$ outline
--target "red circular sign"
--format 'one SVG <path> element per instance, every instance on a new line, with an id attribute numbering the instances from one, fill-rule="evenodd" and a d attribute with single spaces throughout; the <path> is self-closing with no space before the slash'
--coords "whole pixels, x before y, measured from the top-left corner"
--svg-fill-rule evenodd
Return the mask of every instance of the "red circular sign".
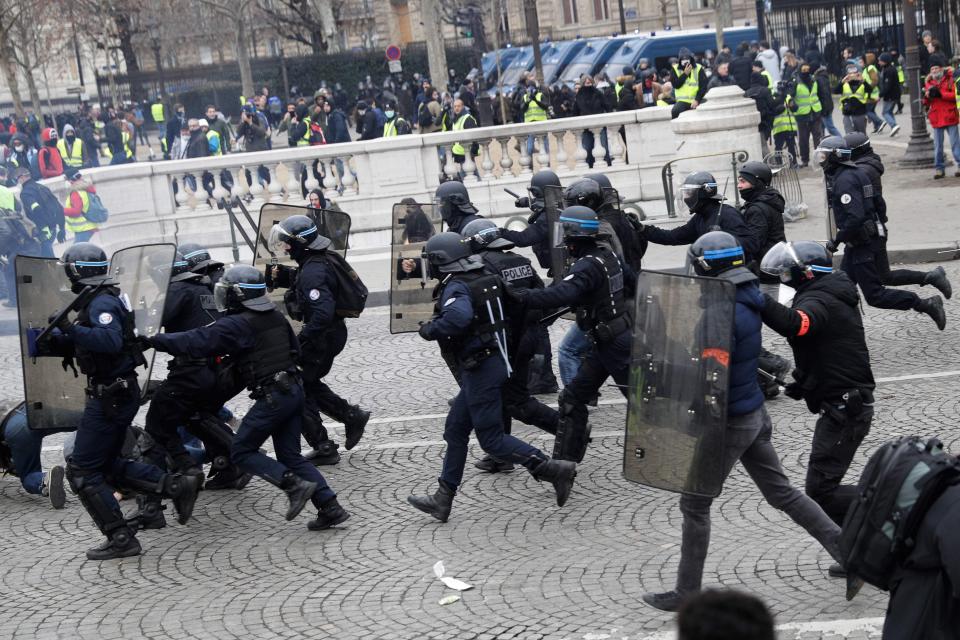
<path id="1" fill-rule="evenodd" d="M 401 50 L 398 46 L 394 45 L 389 45 L 386 50 L 386 56 L 387 60 L 393 61 L 400 60 L 401 56 Z"/>

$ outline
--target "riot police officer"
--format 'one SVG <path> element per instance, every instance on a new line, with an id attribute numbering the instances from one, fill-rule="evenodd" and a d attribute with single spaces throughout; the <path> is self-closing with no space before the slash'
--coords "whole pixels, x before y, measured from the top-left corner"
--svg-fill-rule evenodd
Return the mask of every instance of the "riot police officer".
<path id="1" fill-rule="evenodd" d="M 797 291 L 790 308 L 765 295 L 762 317 L 765 324 L 785 337 L 793 350 L 796 366 L 794 379 L 784 390 L 791 398 L 804 400 L 810 412 L 818 415 L 806 479 L 806 493 L 821 505 L 828 515 L 839 525 L 858 492 L 855 485 L 840 485 L 860 444 L 869 431 L 874 413 L 874 380 L 859 306 L 859 296 L 855 285 L 845 272 L 833 272 L 832 257 L 826 248 L 815 242 L 800 241 L 778 244 L 769 251 L 761 263 L 761 269 Z"/>
<path id="2" fill-rule="evenodd" d="M 592 180 L 599 186 L 601 194 L 601 201 L 595 207 L 585 202 L 571 202 L 574 193 L 569 189 L 564 193 L 565 206 L 580 204 L 594 209 L 601 221 L 601 234 L 605 222 L 613 230 L 620 246 L 618 254 L 622 259 L 625 266 L 629 266 L 635 273 L 640 273 L 642 258 L 646 251 L 648 242 L 637 235 L 637 231 L 642 227 L 634 216 L 628 215 L 621 210 L 619 193 L 613 187 L 608 177 L 602 173 L 591 173 L 584 176 L 584 180 Z"/>
<path id="3" fill-rule="evenodd" d="M 754 233 L 734 207 L 723 203 L 724 197 L 719 191 L 715 178 L 707 172 L 695 172 L 686 177 L 681 188 L 682 197 L 692 216 L 685 225 L 668 230 L 644 224 L 640 232 L 642 238 L 652 243 L 666 245 L 686 245 L 691 244 L 708 231 L 721 230 L 731 234 L 739 241 L 748 260 L 760 257 L 760 245 Z"/>
<path id="4" fill-rule="evenodd" d="M 435 200 L 439 207 L 442 219 L 449 231 L 459 233 L 465 225 L 480 217 L 477 209 L 470 200 L 469 194 L 463 183 L 458 181 L 448 181 L 440 184 L 435 193 Z"/>
<path id="5" fill-rule="evenodd" d="M 551 248 L 549 222 L 544 214 L 545 206 L 544 193 L 547 188 L 561 188 L 561 183 L 557 174 L 547 168 L 539 171 L 532 177 L 527 196 L 516 199 L 515 206 L 521 209 L 530 209 L 532 213 L 528 218 L 528 226 L 520 231 L 508 229 L 502 229 L 501 236 L 518 247 L 531 247 L 541 268 L 549 270 L 551 266 Z"/>
<path id="6" fill-rule="evenodd" d="M 135 368 L 146 362 L 135 335 L 133 314 L 121 297 L 121 292 L 107 276 L 109 264 L 102 249 L 91 243 L 76 243 L 65 251 L 61 260 L 74 293 L 90 296 L 78 309 L 76 321 L 71 323 L 64 318 L 50 335 L 49 343 L 37 345 L 41 355 L 61 355 L 75 358 L 80 371 L 87 376 L 86 402 L 72 452 L 67 461 L 66 477 L 71 487 L 100 530 L 107 538 L 105 543 L 86 552 L 88 560 L 102 560 L 139 555 L 141 546 L 122 515 L 111 485 L 173 499 L 180 523 L 185 524 L 191 516 L 200 482 L 197 476 L 165 473 L 155 466 L 119 458 L 126 433 L 140 405 L 140 390 Z"/>
<path id="7" fill-rule="evenodd" d="M 361 438 L 371 414 L 336 394 L 323 380 L 332 368 L 334 360 L 344 349 L 347 339 L 347 329 L 344 319 L 335 313 L 339 282 L 325 254 L 332 241 L 319 233 L 315 220 L 303 215 L 294 215 L 274 226 L 269 239 L 271 251 L 278 254 L 287 253 L 297 262 L 299 269 L 287 271 L 286 278 L 274 284 L 291 288 L 283 297 L 290 317 L 304 322 L 298 338 L 300 345 L 300 364 L 303 371 L 305 393 L 310 414 L 305 422 L 304 434 L 314 451 L 307 456 L 316 464 L 334 464 L 339 460 L 338 445 L 330 440 L 319 416 L 321 412 L 345 424 L 346 450 L 352 449 Z"/>
<path id="8" fill-rule="evenodd" d="M 532 397 L 528 387 L 528 369 L 535 360 L 534 354 L 540 333 L 546 329 L 540 322 L 540 314 L 535 312 L 516 319 L 508 334 L 508 350 L 512 372 L 503 388 L 504 420 L 504 433 L 511 434 L 511 417 L 553 434 L 557 432 L 558 412 Z M 510 286 L 527 289 L 543 289 L 543 282 L 527 258 L 510 251 L 514 245 L 500 236 L 500 229 L 490 220 L 478 219 L 463 227 L 462 235 L 470 244 L 470 249 L 481 258 L 487 273 L 497 276 Z M 513 462 L 497 460 L 488 454 L 474 465 L 478 468 L 493 473 L 513 470 Z"/>
<path id="9" fill-rule="evenodd" d="M 734 315 L 723 322 L 710 318 L 729 332 L 729 321 L 733 324 L 733 350 L 728 352 L 724 343 L 720 349 L 705 343 L 703 366 L 725 369 L 725 377 L 728 381 L 726 434 L 723 452 L 708 452 L 711 457 L 721 456 L 720 466 L 724 481 L 739 459 L 770 505 L 782 511 L 820 542 L 836 560 L 840 557 L 838 541 L 841 530 L 813 500 L 792 486 L 771 443 L 772 422 L 764 406 L 764 398 L 755 374 L 761 349 L 761 311 L 764 301 L 757 285 L 757 276 L 746 267 L 745 255 L 736 238 L 725 232 L 708 232 L 691 245 L 688 255 L 697 275 L 724 279 L 736 285 Z M 699 591 L 710 539 L 710 510 L 713 498 L 684 492 L 679 502 L 683 516 L 681 553 L 675 589 L 664 593 L 645 593 L 643 600 L 657 609 L 674 612 L 685 599 Z"/>
<path id="10" fill-rule="evenodd" d="M 444 439 L 447 444 L 438 490 L 432 495 L 408 496 L 408 503 L 445 523 L 448 519 L 454 496 L 461 482 L 468 453 L 469 433 L 474 430 L 483 450 L 496 459 L 521 464 L 539 481 L 546 480 L 554 485 L 558 506 L 563 506 L 568 499 L 577 471 L 573 462 L 550 459 L 547 455 L 503 430 L 502 389 L 510 370 L 507 338 L 508 320 L 504 313 L 504 284 L 497 276 L 486 274 L 481 260 L 472 254 L 469 242 L 456 233 L 444 232 L 432 237 L 423 249 L 423 257 L 429 262 L 431 278 L 441 280 L 436 293 L 435 311 L 431 320 L 420 327 L 419 335 L 426 340 L 437 340 L 445 360 L 459 371 L 460 388 L 445 422 Z"/>
<path id="11" fill-rule="evenodd" d="M 844 243 L 844 253 L 841 267 L 860 288 L 868 305 L 880 308 L 905 310 L 912 309 L 930 316 L 941 331 L 945 328 L 946 318 L 942 299 L 939 295 L 923 299 L 912 292 L 885 288 L 880 273 L 886 260 L 877 256 L 883 247 L 881 238 L 887 234 L 875 208 L 873 187 L 866 173 L 851 160 L 851 151 L 842 137 L 834 136 L 823 139 L 816 151 L 817 159 L 824 171 L 829 206 L 832 211 L 837 229 L 836 237 L 829 242 L 827 248 L 834 251 L 840 243 Z"/>
<path id="12" fill-rule="evenodd" d="M 738 171 L 737 187 L 744 203 L 740 209 L 744 220 L 755 236 L 760 249 L 756 257 L 758 261 L 773 245 L 786 240 L 783 215 L 785 200 L 781 194 L 770 185 L 774 174 L 764 162 L 750 161 L 743 164 Z M 765 395 L 769 398 L 779 395 L 779 382 L 789 374 L 791 367 L 787 360 L 762 348 L 760 358 L 760 383 Z M 776 299 L 779 291 L 779 280 L 761 272 L 759 272 L 760 290 Z"/>
<path id="13" fill-rule="evenodd" d="M 866 134 L 855 132 L 844 136 L 845 143 L 851 151 L 851 160 L 866 173 L 873 188 L 873 200 L 876 214 L 886 233 L 881 237 L 876 253 L 877 264 L 882 283 L 887 286 L 918 285 L 931 285 L 940 290 L 945 298 L 950 299 L 952 295 L 952 287 L 943 268 L 939 266 L 933 270 L 925 272 L 906 269 L 891 270 L 886 249 L 889 238 L 889 232 L 886 201 L 883 196 L 882 179 L 884 168 L 881 158 L 874 152 Z"/>
<path id="14" fill-rule="evenodd" d="M 242 420 L 231 448 L 231 461 L 245 471 L 261 477 L 283 490 L 290 500 L 285 519 L 293 520 L 310 500 L 318 509 L 318 517 L 307 524 L 310 530 L 326 529 L 346 520 L 350 515 L 338 502 L 335 494 L 318 470 L 300 455 L 300 432 L 305 394 L 297 373 L 298 340 L 286 319 L 268 298 L 263 274 L 249 265 L 236 265 L 227 269 L 217 283 L 214 293 L 217 309 L 226 315 L 209 325 L 184 332 L 159 334 L 142 340 L 154 348 L 179 356 L 203 358 L 225 353 L 233 359 L 244 384 L 256 402 Z M 259 449 L 267 438 L 272 438 L 277 459 L 270 458 Z"/>
<path id="15" fill-rule="evenodd" d="M 179 246 L 179 250 L 188 263 L 188 267 L 191 272 L 206 276 L 208 286 L 213 287 L 222 275 L 224 270 L 224 264 L 216 260 L 212 259 L 208 249 L 196 243 L 186 243 Z"/>
<path id="16" fill-rule="evenodd" d="M 218 386 L 220 365 L 215 358 L 193 358 L 178 355 L 169 361 L 167 377 L 154 392 L 146 418 L 145 434 L 140 443 L 142 459 L 163 469 L 167 468 L 167 456 L 171 459 L 173 471 L 202 476 L 203 472 L 187 452 L 178 429 L 184 427 L 203 442 L 205 451 L 214 463 L 211 477 L 203 487 L 209 489 L 243 488 L 251 478 L 229 463 L 229 458 L 233 432 L 216 418 L 219 408 L 243 388 L 222 389 Z M 162 325 L 169 334 L 187 331 L 213 323 L 219 316 L 213 300 L 213 291 L 205 282 L 205 276 L 190 271 L 188 262 L 180 248 L 173 263 L 163 312 Z M 165 527 L 160 496 L 154 494 L 137 498 L 140 508 L 136 523 L 140 528 L 153 529 Z"/>
<path id="17" fill-rule="evenodd" d="M 566 207 L 560 214 L 565 243 L 570 254 L 576 261 L 562 280 L 557 280 L 545 289 L 533 290 L 512 289 L 528 308 L 543 309 L 570 307 L 576 311 L 577 326 L 595 343 L 574 378 L 559 394 L 560 419 L 553 457 L 580 462 L 583 458 L 589 438 L 586 406 L 607 378 L 612 376 L 624 394 L 628 378 L 631 346 L 631 324 L 627 311 L 628 286 L 633 284 L 625 275 L 617 256 L 598 242 L 600 222 L 595 212 L 587 207 Z"/>

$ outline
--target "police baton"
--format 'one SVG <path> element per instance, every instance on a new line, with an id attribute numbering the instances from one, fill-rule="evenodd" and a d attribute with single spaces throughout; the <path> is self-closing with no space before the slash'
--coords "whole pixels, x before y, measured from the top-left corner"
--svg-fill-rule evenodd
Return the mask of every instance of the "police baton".
<path id="1" fill-rule="evenodd" d="M 548 325 L 557 319 L 561 317 L 572 310 L 571 307 L 565 307 L 549 315 L 544 317 L 540 319 L 540 324 Z"/>

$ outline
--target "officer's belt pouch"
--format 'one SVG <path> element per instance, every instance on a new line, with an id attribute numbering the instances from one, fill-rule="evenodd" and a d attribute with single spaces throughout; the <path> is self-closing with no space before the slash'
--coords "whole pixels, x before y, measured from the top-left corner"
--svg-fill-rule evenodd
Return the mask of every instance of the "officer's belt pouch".
<path id="1" fill-rule="evenodd" d="M 475 369 L 486 359 L 493 355 L 494 351 L 491 349 L 482 349 L 460 360 L 460 369 L 468 371 Z"/>
<path id="2" fill-rule="evenodd" d="M 118 378 L 112 382 L 107 384 L 95 384 L 91 381 L 85 389 L 85 393 L 90 397 L 98 399 L 103 399 L 113 397 L 118 395 L 132 387 L 133 381 L 137 379 L 134 377 L 130 378 Z"/>
<path id="3" fill-rule="evenodd" d="M 630 321 L 625 313 L 608 322 L 598 322 L 596 326 L 591 332 L 595 341 L 600 344 L 609 342 L 615 339 L 622 333 L 630 328 Z"/>
<path id="4" fill-rule="evenodd" d="M 177 367 L 196 366 L 208 366 L 213 364 L 213 360 L 206 358 L 193 358 L 186 356 L 175 356 L 172 360 L 172 364 Z"/>

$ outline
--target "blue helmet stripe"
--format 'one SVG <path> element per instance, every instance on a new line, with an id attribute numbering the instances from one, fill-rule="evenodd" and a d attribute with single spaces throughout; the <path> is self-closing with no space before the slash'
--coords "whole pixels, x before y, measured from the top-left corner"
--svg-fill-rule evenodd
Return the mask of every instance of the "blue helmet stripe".
<path id="1" fill-rule="evenodd" d="M 702 256 L 706 259 L 715 259 L 740 256 L 744 255 L 742 247 L 730 247 L 732 248 L 713 250 L 705 250 Z"/>
<path id="2" fill-rule="evenodd" d="M 243 289 L 266 289 L 266 283 L 237 283 L 237 286 Z"/>
<path id="3" fill-rule="evenodd" d="M 187 266 L 188 262 L 184 260 L 185 261 L 175 261 L 173 264 L 174 267 Z"/>
<path id="4" fill-rule="evenodd" d="M 103 267 L 108 266 L 109 263 L 106 261 L 76 261 L 75 264 L 76 266 L 89 267 Z"/>
<path id="5" fill-rule="evenodd" d="M 809 265 L 809 268 L 813 271 L 824 273 L 833 273 L 833 267 L 827 267 L 816 265 Z"/>
<path id="6" fill-rule="evenodd" d="M 576 218 L 571 218 L 562 216 L 558 219 L 562 222 L 575 223 L 582 227 L 591 228 L 599 228 L 599 220 L 584 220 Z"/>
<path id="7" fill-rule="evenodd" d="M 303 231 L 298 233 L 297 236 L 302 238 L 305 237 L 310 234 L 318 231 L 317 227 L 313 225 L 313 227 L 307 229 Z"/>
<path id="8" fill-rule="evenodd" d="M 209 252 L 205 249 L 200 249 L 191 252 L 185 255 L 184 258 L 189 259 L 196 256 L 208 253 Z"/>

